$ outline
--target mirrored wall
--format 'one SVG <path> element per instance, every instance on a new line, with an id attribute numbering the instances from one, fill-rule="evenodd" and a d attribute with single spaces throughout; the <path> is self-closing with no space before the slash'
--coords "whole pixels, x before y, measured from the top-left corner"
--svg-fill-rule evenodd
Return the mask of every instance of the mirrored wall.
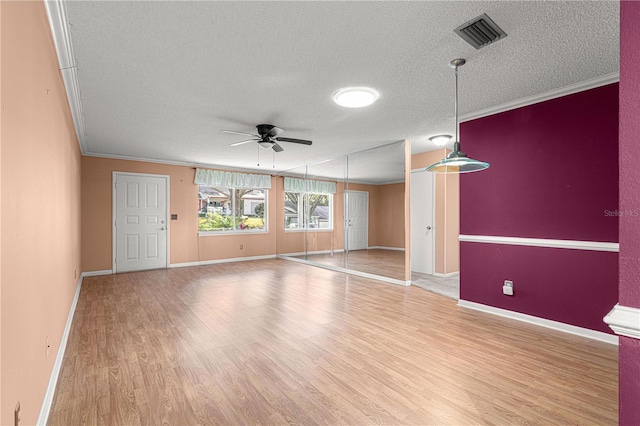
<path id="1" fill-rule="evenodd" d="M 281 196 L 278 220 L 285 224 L 277 237 L 277 255 L 299 261 L 339 270 L 380 277 L 395 283 L 406 283 L 407 271 L 405 253 L 405 163 L 406 159 L 405 142 L 401 141 L 373 149 L 358 152 L 323 162 L 314 163 L 280 173 L 277 180 Z"/>

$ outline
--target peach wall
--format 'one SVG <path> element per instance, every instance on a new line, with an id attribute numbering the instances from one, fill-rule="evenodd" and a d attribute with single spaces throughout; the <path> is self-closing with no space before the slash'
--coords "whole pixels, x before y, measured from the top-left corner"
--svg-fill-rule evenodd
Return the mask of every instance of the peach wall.
<path id="1" fill-rule="evenodd" d="M 405 182 L 404 189 L 404 238 L 405 258 L 404 276 L 405 282 L 411 282 L 411 198 L 411 154 L 412 148 L 410 140 L 405 140 L 404 151 L 404 165 L 405 163 L 404 178 Z"/>
<path id="2" fill-rule="evenodd" d="M 81 158 L 44 6 L 42 2 L 4 2 L 0 3 L 2 76 L 1 85 L 1 194 L 2 198 L 1 247 L 1 300 L 0 317 L 2 357 L 0 376 L 1 399 L 0 406 L 0 424 L 13 424 L 13 410 L 19 400 L 21 407 L 21 425 L 35 424 L 40 410 L 78 282 L 80 270 L 80 200 Z M 47 352 L 46 340 L 51 344 Z"/>
<path id="3" fill-rule="evenodd" d="M 459 271 L 459 175 L 452 175 L 436 174 L 435 179 L 436 192 L 435 203 L 435 263 L 434 268 L 436 273 L 449 273 Z M 443 159 L 450 151 L 446 149 L 439 150 L 416 154 L 411 157 L 411 169 L 425 168 Z"/>
<path id="4" fill-rule="evenodd" d="M 374 224 L 375 228 L 374 234 L 376 238 L 374 245 L 370 242 L 369 246 L 378 246 L 398 248 L 405 248 L 405 208 L 404 210 L 405 182 L 395 184 L 381 185 L 377 187 L 376 202 L 375 206 L 377 213 Z"/>
<path id="5" fill-rule="evenodd" d="M 180 263 L 198 261 L 197 206 L 197 187 L 193 182 L 195 170 L 191 167 L 92 157 L 82 157 L 82 164 L 82 268 L 84 272 L 112 269 L 112 175 L 113 171 L 166 175 L 170 176 L 170 214 L 178 214 L 178 220 L 170 221 L 170 263 Z"/>
<path id="6" fill-rule="evenodd" d="M 134 161 L 91 157 L 83 157 L 82 215 L 83 243 L 82 271 L 110 270 L 112 266 L 112 177 L 113 171 L 165 175 L 170 176 L 170 214 L 177 214 L 179 219 L 170 221 L 170 264 L 175 264 L 253 256 L 274 255 L 276 250 L 275 239 L 277 196 L 273 197 L 275 191 L 269 191 L 268 208 L 268 233 L 198 236 L 198 217 L 197 213 L 198 199 L 197 185 L 193 184 L 195 171 L 193 167 Z M 272 177 L 272 188 L 277 180 Z"/>

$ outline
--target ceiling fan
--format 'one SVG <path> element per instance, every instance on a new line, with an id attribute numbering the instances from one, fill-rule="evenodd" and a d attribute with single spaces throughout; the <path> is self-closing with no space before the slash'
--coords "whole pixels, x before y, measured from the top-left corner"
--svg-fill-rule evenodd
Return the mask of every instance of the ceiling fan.
<path id="1" fill-rule="evenodd" d="M 230 144 L 230 146 L 236 146 L 252 142 L 257 142 L 262 147 L 266 149 L 271 148 L 276 152 L 280 152 L 284 150 L 277 142 L 283 142 L 296 143 L 306 145 L 312 145 L 312 141 L 308 140 L 280 137 L 277 136 L 281 133 L 285 131 L 284 130 L 273 125 L 267 124 L 260 124 L 256 126 L 258 134 L 254 134 L 227 130 L 221 130 L 221 132 L 233 134 L 238 134 L 247 136 L 251 136 L 251 139 L 241 141 Z"/>

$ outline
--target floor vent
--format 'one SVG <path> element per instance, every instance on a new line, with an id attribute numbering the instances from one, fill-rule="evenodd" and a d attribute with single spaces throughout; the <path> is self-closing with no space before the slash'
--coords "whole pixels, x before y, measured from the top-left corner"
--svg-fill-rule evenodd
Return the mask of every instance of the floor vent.
<path id="1" fill-rule="evenodd" d="M 507 36 L 507 34 L 491 20 L 488 15 L 483 14 L 465 23 L 453 31 L 470 44 L 476 49 L 479 49 L 499 40 Z"/>

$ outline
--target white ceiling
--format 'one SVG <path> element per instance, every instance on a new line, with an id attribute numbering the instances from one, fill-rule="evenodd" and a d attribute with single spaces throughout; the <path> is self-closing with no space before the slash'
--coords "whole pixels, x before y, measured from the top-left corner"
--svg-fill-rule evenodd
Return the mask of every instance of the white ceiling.
<path id="1" fill-rule="evenodd" d="M 460 69 L 460 114 L 465 115 L 619 72 L 619 5 L 613 1 L 543 1 L 454 2 L 416 1 L 336 2 L 205 1 L 195 2 L 141 1 L 121 2 L 73 1 L 65 3 L 75 59 L 85 133 L 84 154 L 248 169 L 283 170 L 400 140 L 411 139 L 413 153 L 436 149 L 427 139 L 434 134 L 454 132 L 453 106 L 454 74 L 448 64 L 453 58 L 464 57 L 468 63 Z M 273 124 L 286 130 L 281 136 L 313 140 L 312 147 L 282 143 L 286 151 L 274 154 L 251 144 L 228 146 L 244 137 L 219 132 L 223 129 L 254 133 L 257 123 Z M 455 27 L 485 12 L 508 34 L 506 38 L 477 51 L 453 32 Z M 332 103 L 332 94 L 341 87 L 364 84 L 380 91 L 380 99 L 372 106 L 361 109 L 346 109 Z"/>

